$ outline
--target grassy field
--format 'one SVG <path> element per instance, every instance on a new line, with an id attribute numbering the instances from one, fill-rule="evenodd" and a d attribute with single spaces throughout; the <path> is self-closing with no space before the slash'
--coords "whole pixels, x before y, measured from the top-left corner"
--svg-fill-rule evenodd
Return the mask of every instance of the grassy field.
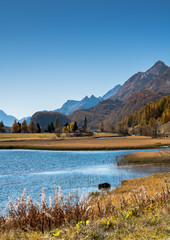
<path id="1" fill-rule="evenodd" d="M 139 164 L 156 163 L 170 163 L 170 150 L 163 150 L 165 151 L 153 152 L 142 152 L 132 153 L 124 155 L 117 159 L 117 163 L 118 165 L 135 164 Z"/>
<path id="2" fill-rule="evenodd" d="M 99 239 L 131 240 L 146 239 L 150 240 L 161 239 L 169 239 L 170 235 L 170 207 L 169 202 L 170 193 L 169 189 L 170 177 L 170 173 L 163 173 L 159 174 L 155 174 L 149 177 L 140 178 L 122 181 L 122 186 L 116 188 L 116 189 L 109 192 L 91 193 L 89 197 L 83 200 L 82 197 L 70 196 L 68 201 L 64 201 L 60 194 L 56 195 L 55 201 L 50 206 L 46 203 L 44 191 L 42 194 L 42 200 L 40 204 L 34 203 L 30 199 L 24 200 L 24 194 L 16 204 L 12 205 L 5 218 L 0 217 L 0 240 L 29 239 L 35 240 L 42 239 L 62 239 L 69 240 L 73 239 L 92 240 Z"/>
<path id="3" fill-rule="evenodd" d="M 36 149 L 59 150 L 105 150 L 128 149 L 138 149 L 151 148 L 155 148 L 167 145 L 170 146 L 170 138 L 164 138 L 154 139 L 150 137 L 138 136 L 133 136 L 121 137 L 116 135 L 95 133 L 97 135 L 86 137 L 67 137 L 63 136 L 59 137 L 52 133 L 34 134 L 4 134 L 0 133 L 0 149 L 16 149 L 14 148 L 22 149 Z M 103 137 L 106 136 L 113 136 L 113 138 L 103 139 L 99 139 L 96 137 Z"/>
<path id="4" fill-rule="evenodd" d="M 38 140 L 43 139 L 54 140 L 56 139 L 56 135 L 53 133 L 0 133 L 0 141 L 12 141 L 29 140 Z"/>

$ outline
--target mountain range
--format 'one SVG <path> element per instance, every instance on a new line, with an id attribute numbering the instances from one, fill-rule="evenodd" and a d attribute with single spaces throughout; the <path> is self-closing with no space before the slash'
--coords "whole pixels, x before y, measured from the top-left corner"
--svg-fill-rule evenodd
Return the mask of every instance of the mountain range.
<path id="1" fill-rule="evenodd" d="M 81 126 L 86 116 L 88 122 L 88 126 L 93 130 L 98 129 L 99 124 L 103 121 L 107 130 L 111 124 L 115 125 L 127 114 L 132 113 L 136 110 L 140 109 L 141 107 L 166 95 L 170 94 L 170 67 L 166 66 L 162 61 L 158 61 L 149 69 L 145 72 L 139 72 L 135 74 L 126 81 L 122 86 L 120 85 L 115 86 L 114 88 L 110 90 L 102 97 L 98 98 L 92 95 L 89 99 L 87 96 L 80 101 L 72 100 L 68 100 L 61 108 L 54 111 L 47 112 L 38 112 L 33 115 L 32 118 L 37 124 L 39 122 L 42 127 L 46 128 L 49 123 L 53 122 L 57 116 L 59 119 L 61 124 L 64 124 L 64 122 L 68 122 L 77 121 L 78 125 Z M 12 122 L 15 117 L 9 116 Z M 1 119 L 1 110 L 0 112 L 0 121 Z M 4 120 L 5 126 L 6 124 Z"/>
<path id="2" fill-rule="evenodd" d="M 170 94 L 170 67 L 166 66 L 162 61 L 158 61 L 150 69 L 145 72 L 140 72 L 134 75 L 125 82 L 120 88 L 117 93 L 113 94 L 108 100 L 102 101 L 94 107 L 89 109 L 84 109 L 78 110 L 72 113 L 69 117 L 72 121 L 76 121 L 80 125 L 82 124 L 85 117 L 87 118 L 88 122 L 88 126 L 92 129 L 98 129 L 100 123 L 103 121 L 107 130 L 111 124 L 116 125 L 126 114 L 133 113 L 134 111 L 139 109 L 146 104 L 161 98 L 163 96 Z"/>
<path id="3" fill-rule="evenodd" d="M 74 100 L 69 100 L 63 104 L 63 106 L 59 109 L 54 110 L 54 112 L 59 112 L 68 115 L 79 109 L 88 109 L 95 106 L 100 102 L 108 98 L 114 94 L 120 89 L 121 85 L 119 85 L 121 84 L 117 85 L 112 89 L 107 92 L 103 97 L 98 97 L 98 98 L 93 95 L 90 98 L 87 96 L 81 100 L 80 101 Z"/>
<path id="4" fill-rule="evenodd" d="M 63 104 L 63 106 L 59 109 L 54 110 L 49 112 L 56 112 L 68 115 L 77 110 L 78 109 L 87 109 L 97 105 L 99 102 L 104 100 L 105 99 L 106 99 L 117 92 L 121 86 L 120 84 L 111 89 L 102 97 L 100 97 L 98 98 L 93 95 L 89 98 L 88 96 L 85 97 L 81 100 L 80 101 L 76 100 L 69 100 Z M 0 121 L 2 120 L 5 125 L 8 126 L 12 126 L 14 120 L 16 119 L 16 121 L 21 123 L 24 119 L 28 122 L 26 123 L 29 124 L 31 120 L 31 117 L 27 117 L 20 119 L 20 120 L 13 116 L 7 115 L 4 111 L 0 110 Z M 40 111 L 42 112 L 38 112 L 35 116 L 36 121 L 37 122 L 39 118 L 36 117 L 38 113 L 39 114 L 42 113 L 44 117 L 44 115 L 43 112 L 47 113 L 48 111 Z M 51 116 L 51 114 L 49 115 L 51 120 L 50 121 L 52 120 L 54 115 L 52 114 Z M 42 120 L 42 126 L 44 129 L 44 120 Z M 59 115 L 61 119 L 63 119 L 63 115 Z M 57 114 L 56 116 L 58 116 Z M 69 122 L 69 119 L 68 120 Z"/>

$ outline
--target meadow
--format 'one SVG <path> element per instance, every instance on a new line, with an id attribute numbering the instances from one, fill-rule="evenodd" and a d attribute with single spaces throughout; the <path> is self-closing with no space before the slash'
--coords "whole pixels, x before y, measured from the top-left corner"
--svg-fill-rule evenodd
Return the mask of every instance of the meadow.
<path id="1" fill-rule="evenodd" d="M 170 146 L 170 138 L 156 138 L 141 136 L 130 136 L 122 137 L 117 135 L 104 133 L 106 134 L 97 133 L 93 136 L 77 137 L 67 137 L 66 135 L 62 135 L 58 137 L 53 133 L 29 134 L 6 134 L 0 133 L 0 149 L 36 149 L 59 150 L 108 150 L 131 149 L 139 149 L 152 148 L 156 148 L 164 146 Z M 112 135 L 112 138 L 101 139 L 98 137 L 107 137 Z"/>

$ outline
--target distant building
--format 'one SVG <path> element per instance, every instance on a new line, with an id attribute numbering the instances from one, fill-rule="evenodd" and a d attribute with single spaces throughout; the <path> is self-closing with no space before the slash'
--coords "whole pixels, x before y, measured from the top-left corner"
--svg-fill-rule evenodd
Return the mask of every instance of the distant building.
<path id="1" fill-rule="evenodd" d="M 11 127 L 9 127 L 5 126 L 4 128 L 4 132 L 7 133 L 11 133 Z"/>

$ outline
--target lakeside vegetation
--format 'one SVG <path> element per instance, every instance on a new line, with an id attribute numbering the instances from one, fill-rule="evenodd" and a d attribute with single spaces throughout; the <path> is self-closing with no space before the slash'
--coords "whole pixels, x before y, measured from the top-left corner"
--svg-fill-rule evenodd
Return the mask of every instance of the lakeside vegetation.
<path id="1" fill-rule="evenodd" d="M 25 190 L 21 198 L 14 203 L 10 198 L 9 205 L 4 216 L 0 216 L 0 239 L 12 240 L 17 239 L 77 239 L 138 239 L 168 239 L 169 231 L 170 211 L 169 198 L 170 194 L 169 187 L 170 173 L 153 174 L 149 177 L 138 178 L 122 181 L 122 186 L 118 187 L 110 192 L 91 193 L 87 199 L 75 194 L 63 197 L 60 187 L 58 194 L 55 187 L 54 200 L 51 196 L 48 204 L 47 202 L 44 190 L 42 190 L 41 199 L 41 203 L 34 202 L 29 195 L 25 200 Z"/>
<path id="2" fill-rule="evenodd" d="M 165 151 L 147 152 L 138 152 L 127 154 L 121 155 L 121 156 L 117 158 L 117 165 L 119 166 L 133 164 L 142 164 L 159 163 L 170 163 L 170 150 L 163 150 Z"/>

